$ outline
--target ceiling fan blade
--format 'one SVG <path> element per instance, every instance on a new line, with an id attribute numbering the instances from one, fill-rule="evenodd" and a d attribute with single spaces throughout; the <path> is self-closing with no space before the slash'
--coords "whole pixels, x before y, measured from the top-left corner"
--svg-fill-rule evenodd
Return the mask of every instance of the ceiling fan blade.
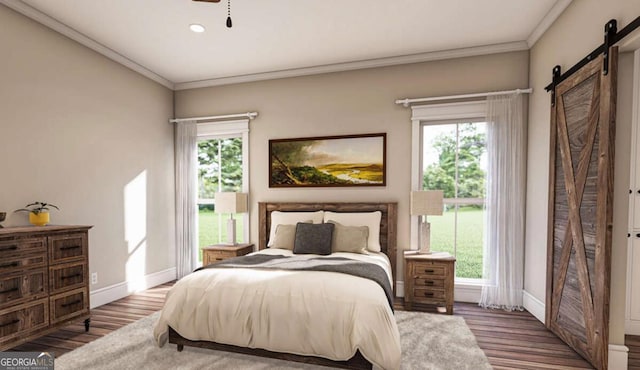
<path id="1" fill-rule="evenodd" d="M 193 0 L 191 1 L 201 2 L 205 2 L 218 3 L 221 1 L 219 0 Z"/>

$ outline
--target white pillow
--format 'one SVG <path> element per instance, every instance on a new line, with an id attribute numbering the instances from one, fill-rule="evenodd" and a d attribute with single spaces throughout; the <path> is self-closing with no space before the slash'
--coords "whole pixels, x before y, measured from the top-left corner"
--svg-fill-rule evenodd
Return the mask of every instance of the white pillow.
<path id="1" fill-rule="evenodd" d="M 275 211 L 271 212 L 271 219 L 269 239 L 267 246 L 270 247 L 274 244 L 273 243 L 277 226 L 281 224 L 295 225 L 299 222 L 309 222 L 310 219 L 313 224 L 319 224 L 323 222 L 323 217 L 324 211 L 320 211 L 312 212 L 287 212 Z"/>
<path id="2" fill-rule="evenodd" d="M 334 221 L 346 226 L 367 226 L 369 230 L 367 249 L 373 252 L 381 252 L 380 239 L 380 223 L 382 214 L 380 211 L 355 213 L 340 213 L 328 211 L 324 211 L 324 222 Z"/>

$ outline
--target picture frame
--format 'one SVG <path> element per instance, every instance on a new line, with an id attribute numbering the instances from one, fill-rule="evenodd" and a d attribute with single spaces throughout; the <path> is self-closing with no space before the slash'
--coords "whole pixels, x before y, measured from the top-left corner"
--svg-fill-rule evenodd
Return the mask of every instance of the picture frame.
<path id="1" fill-rule="evenodd" d="M 269 188 L 322 187 L 379 186 L 386 186 L 386 133 L 367 134 L 277 139 L 269 140 Z"/>

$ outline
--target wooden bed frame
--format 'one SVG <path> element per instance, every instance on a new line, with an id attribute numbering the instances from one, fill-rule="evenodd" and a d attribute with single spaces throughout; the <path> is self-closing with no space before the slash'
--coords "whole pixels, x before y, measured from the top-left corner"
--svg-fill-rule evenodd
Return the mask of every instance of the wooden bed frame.
<path id="1" fill-rule="evenodd" d="M 271 221 L 271 212 L 275 211 L 292 212 L 308 212 L 322 210 L 347 213 L 380 211 L 382 213 L 380 229 L 380 237 L 381 251 L 386 254 L 391 262 L 394 293 L 396 289 L 395 282 L 396 278 L 397 234 L 397 203 L 294 203 L 260 202 L 259 207 L 259 237 L 258 250 L 265 249 L 267 244 Z M 169 343 L 177 344 L 177 350 L 182 351 L 185 345 L 190 346 L 260 356 L 298 362 L 350 369 L 372 369 L 372 364 L 362 356 L 358 350 L 351 359 L 344 361 L 334 361 L 320 357 L 310 356 L 305 356 L 276 352 L 260 349 L 254 349 L 205 341 L 191 341 L 179 335 L 173 328 L 169 327 Z"/>

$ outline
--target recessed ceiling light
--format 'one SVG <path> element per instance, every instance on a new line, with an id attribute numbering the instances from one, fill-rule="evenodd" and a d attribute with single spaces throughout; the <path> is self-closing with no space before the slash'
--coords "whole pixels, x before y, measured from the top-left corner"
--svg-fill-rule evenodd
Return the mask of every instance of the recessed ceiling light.
<path id="1" fill-rule="evenodd" d="M 190 30 L 197 33 L 201 33 L 205 31 L 205 27 L 203 25 L 199 24 L 190 24 L 189 29 L 190 27 Z"/>

